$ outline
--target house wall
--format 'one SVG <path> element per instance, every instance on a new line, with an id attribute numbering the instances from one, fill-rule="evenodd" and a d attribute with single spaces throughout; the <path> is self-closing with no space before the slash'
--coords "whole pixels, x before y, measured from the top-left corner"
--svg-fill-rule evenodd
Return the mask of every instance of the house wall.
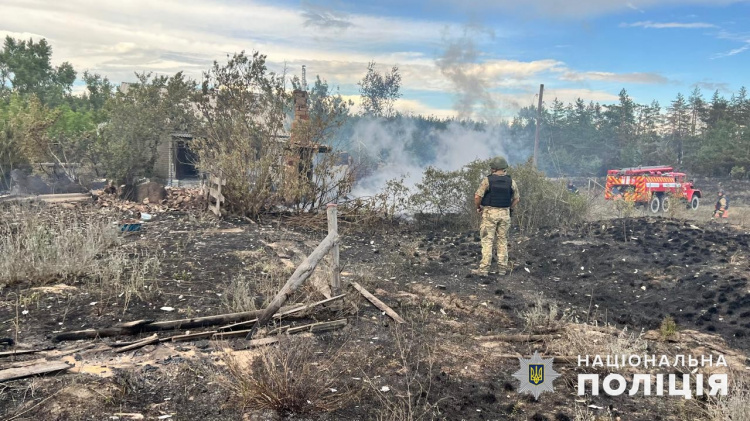
<path id="1" fill-rule="evenodd" d="M 162 140 L 157 147 L 157 157 L 154 166 L 154 176 L 155 180 L 165 184 L 168 184 L 174 176 L 173 139 L 171 136 Z"/>

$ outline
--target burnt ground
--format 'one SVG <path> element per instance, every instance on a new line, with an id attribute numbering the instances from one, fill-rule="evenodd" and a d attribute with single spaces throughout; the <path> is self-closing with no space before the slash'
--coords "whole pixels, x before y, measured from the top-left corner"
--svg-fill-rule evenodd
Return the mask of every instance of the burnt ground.
<path id="1" fill-rule="evenodd" d="M 514 269 L 510 276 L 479 278 L 468 275 L 481 254 L 476 232 L 458 232 L 437 226 L 382 225 L 368 229 L 342 221 L 342 283 L 357 281 L 408 320 L 401 328 L 349 288 L 342 308 L 318 310 L 301 319 L 284 322 L 293 325 L 347 317 L 347 328 L 307 338 L 307 345 L 328 356 L 333 348 L 343 365 L 338 367 L 337 390 L 362 390 L 341 409 L 294 419 L 463 419 L 554 420 L 581 419 L 586 411 L 627 420 L 666 420 L 699 419 L 700 404 L 661 399 L 576 395 L 575 382 L 580 368 L 562 365 L 554 394 L 543 394 L 539 401 L 517 393 L 517 355 L 528 356 L 537 350 L 548 355 L 574 355 L 586 346 L 584 338 L 616 336 L 625 326 L 633 333 L 658 328 L 666 316 L 673 316 L 682 332 L 677 340 L 666 343 L 649 331 L 648 353 L 699 353 L 704 345 L 732 356 L 733 368 L 744 371 L 750 346 L 749 234 L 728 226 L 659 218 L 636 218 L 593 222 L 572 231 L 548 231 L 529 236 L 512 233 L 510 254 Z M 17 336 L 20 348 L 56 347 L 45 356 L 54 361 L 58 352 L 92 346 L 63 357 L 77 367 L 65 374 L 2 383 L 0 409 L 7 419 L 103 419 L 120 414 L 141 414 L 148 419 L 171 415 L 171 419 L 237 420 L 247 411 L 225 385 L 228 374 L 222 351 L 243 348 L 242 339 L 221 343 L 199 341 L 153 345 L 122 355 L 112 353 L 110 343 L 135 339 L 128 336 L 57 344 L 51 338 L 61 331 L 106 327 L 130 320 L 187 318 L 238 311 L 231 280 L 242 273 L 256 305 L 264 302 L 324 236 L 324 218 L 272 218 L 258 224 L 242 220 L 217 220 L 192 214 L 164 213 L 145 225 L 143 232 L 124 237 L 122 247 L 135 256 L 153 256 L 161 260 L 161 271 L 130 299 L 81 280 L 56 280 L 41 289 L 30 283 L 3 287 L 0 317 L 2 336 Z M 510 343 L 490 337 L 497 334 L 534 333 L 525 328 L 523 315 L 540 295 L 559 306 L 567 320 L 584 324 L 558 325 L 553 340 L 531 343 Z M 294 298 L 298 300 L 317 300 L 323 297 L 310 281 Z M 38 356 L 0 358 L 0 368 L 19 365 Z M 263 350 L 236 351 L 251 358 Z M 588 404 L 602 409 L 586 410 Z"/>

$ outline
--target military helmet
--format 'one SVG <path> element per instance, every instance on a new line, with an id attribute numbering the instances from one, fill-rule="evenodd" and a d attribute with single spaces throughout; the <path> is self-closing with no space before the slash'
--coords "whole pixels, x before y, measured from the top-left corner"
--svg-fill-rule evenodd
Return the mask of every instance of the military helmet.
<path id="1" fill-rule="evenodd" d="M 490 160 L 489 165 L 490 163 L 490 169 L 495 170 L 504 170 L 508 168 L 508 164 L 505 158 L 499 156 Z"/>

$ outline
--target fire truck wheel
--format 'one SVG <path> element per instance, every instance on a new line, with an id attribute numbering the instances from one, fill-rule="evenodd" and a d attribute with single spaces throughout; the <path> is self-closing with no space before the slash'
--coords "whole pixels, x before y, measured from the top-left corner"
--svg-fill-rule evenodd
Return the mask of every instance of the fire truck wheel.
<path id="1" fill-rule="evenodd" d="M 668 212 L 670 207 L 670 202 L 668 197 L 666 196 L 662 196 L 661 199 L 661 210 L 664 212 Z"/>
<path id="2" fill-rule="evenodd" d="M 693 210 L 697 210 L 699 206 L 699 199 L 697 196 L 693 196 L 693 197 L 689 205 L 689 208 Z"/>
<path id="3" fill-rule="evenodd" d="M 654 195 L 651 199 L 649 203 L 649 208 L 651 212 L 655 214 L 659 212 L 661 205 L 660 200 L 658 196 Z"/>

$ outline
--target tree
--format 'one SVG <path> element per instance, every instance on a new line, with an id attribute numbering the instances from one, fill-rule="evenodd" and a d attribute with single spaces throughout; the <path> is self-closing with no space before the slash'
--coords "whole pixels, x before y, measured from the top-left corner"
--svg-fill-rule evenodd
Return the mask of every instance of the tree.
<path id="1" fill-rule="evenodd" d="M 668 117 L 669 129 L 672 140 L 676 146 L 677 160 L 677 164 L 680 165 L 683 163 L 684 155 L 684 141 L 689 131 L 690 119 L 690 111 L 684 97 L 681 93 L 678 93 L 676 99 L 673 100 L 668 110 Z"/>
<path id="2" fill-rule="evenodd" d="M 279 179 L 279 164 L 284 152 L 281 136 L 283 132 L 287 106 L 291 98 L 284 90 L 284 77 L 269 71 L 266 65 L 266 57 L 258 52 L 248 55 L 243 52 L 231 56 L 226 64 L 220 65 L 217 61 L 204 75 L 201 95 L 197 104 L 201 119 L 195 130 L 196 137 L 191 145 L 199 156 L 198 166 L 203 172 L 224 178 L 227 184 L 222 190 L 229 211 L 254 217 L 275 204 L 278 198 L 274 189 L 284 181 Z"/>
<path id="3" fill-rule="evenodd" d="M 103 126 L 94 151 L 94 161 L 100 163 L 100 167 L 108 178 L 124 184 L 132 184 L 140 177 L 152 177 L 157 154 L 157 148 L 160 143 L 169 141 L 171 132 L 185 129 L 192 116 L 191 98 L 195 90 L 194 82 L 177 73 L 174 77 L 161 76 L 153 77 L 149 74 L 136 74 L 138 82 L 129 85 L 107 101 L 105 106 L 109 119 Z"/>
<path id="4" fill-rule="evenodd" d="M 33 94 L 37 96 L 43 104 L 54 105 L 60 105 L 64 97 L 70 94 L 72 86 L 76 78 L 76 72 L 68 61 L 55 68 L 51 64 L 52 49 L 45 39 L 35 43 L 32 38 L 28 41 L 14 39 L 7 35 L 4 42 L 3 49 L 0 53 L 0 89 L 8 89 L 8 84 L 16 92 L 22 95 Z"/>
<path id="5" fill-rule="evenodd" d="M 363 112 L 364 115 L 375 117 L 390 117 L 394 116 L 394 104 L 401 96 L 400 90 L 402 79 L 397 66 L 393 66 L 390 73 L 382 74 L 378 73 L 375 68 L 376 62 L 369 62 L 367 69 L 367 74 L 359 83 Z"/>

